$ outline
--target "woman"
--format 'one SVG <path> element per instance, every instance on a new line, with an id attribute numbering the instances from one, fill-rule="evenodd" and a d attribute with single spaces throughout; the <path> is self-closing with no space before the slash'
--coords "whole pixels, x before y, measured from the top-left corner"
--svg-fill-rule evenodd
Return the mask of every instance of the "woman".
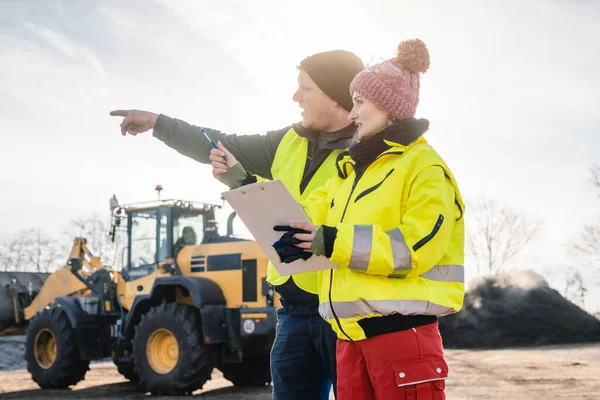
<path id="1" fill-rule="evenodd" d="M 397 57 L 368 68 L 357 75 L 350 87 L 354 103 L 349 119 L 357 125 L 357 143 L 338 157 L 338 176 L 333 178 L 322 188 L 315 190 L 303 205 L 314 224 L 293 224 L 292 228 L 309 231 L 293 235 L 301 242 L 295 246 L 327 258 L 339 268 L 320 272 L 320 315 L 330 323 L 337 334 L 338 399 L 445 398 L 444 391 L 448 368 L 444 359 L 442 341 L 438 330 L 437 317 L 457 312 L 462 306 L 464 291 L 463 252 L 464 248 L 463 203 L 454 177 L 442 159 L 422 136 L 429 124 L 427 120 L 414 118 L 419 98 L 420 74 L 429 68 L 429 53 L 424 43 L 418 39 L 400 42 Z"/>
<path id="2" fill-rule="evenodd" d="M 459 311 L 462 306 L 464 291 L 463 252 L 464 248 L 463 203 L 455 180 L 448 167 L 421 135 L 428 129 L 428 121 L 414 118 L 419 98 L 420 75 L 429 68 L 429 54 L 424 43 L 418 39 L 400 43 L 397 57 L 377 64 L 358 74 L 350 88 L 355 105 L 348 118 L 358 126 L 357 143 L 351 147 L 347 156 L 338 160 L 339 176 L 329 181 L 327 186 L 312 193 L 304 205 L 314 224 L 294 224 L 293 228 L 307 230 L 310 234 L 296 234 L 295 238 L 303 241 L 299 247 L 327 257 L 339 268 L 321 273 L 320 312 L 338 334 L 337 358 L 339 399 L 443 398 L 448 369 L 444 360 L 442 343 L 437 324 L 437 317 Z"/>

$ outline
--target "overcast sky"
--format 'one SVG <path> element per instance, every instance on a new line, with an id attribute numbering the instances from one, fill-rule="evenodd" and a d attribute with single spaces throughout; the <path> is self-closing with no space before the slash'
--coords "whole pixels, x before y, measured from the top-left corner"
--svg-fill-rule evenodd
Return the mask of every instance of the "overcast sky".
<path id="1" fill-rule="evenodd" d="M 423 76 L 418 116 L 430 119 L 431 127 L 426 136 L 455 173 L 467 202 L 484 194 L 544 223 L 544 232 L 522 262 L 560 274 L 577 267 L 565 256 L 564 244 L 575 237 L 582 224 L 600 216 L 600 202 L 589 181 L 589 166 L 600 162 L 599 113 L 600 3 L 593 1 L 456 1 L 452 2 L 406 1 L 141 1 L 0 1 L 0 225 L 0 235 L 8 236 L 23 228 L 38 228 L 51 232 L 75 216 L 96 212 L 108 216 L 108 200 L 115 192 L 122 203 L 155 199 L 154 184 L 164 185 L 163 196 L 218 203 L 223 186 L 211 178 L 210 169 L 180 155 L 148 134 L 123 138 L 119 130 L 120 120 L 107 115 L 112 108 L 144 108 L 231 133 L 262 133 L 300 121 L 298 106 L 290 100 L 296 86 L 296 65 L 308 54 L 338 48 L 352 50 L 366 62 L 373 56 L 392 57 L 399 40 L 418 37 L 425 41 L 431 53 L 431 69 Z"/>

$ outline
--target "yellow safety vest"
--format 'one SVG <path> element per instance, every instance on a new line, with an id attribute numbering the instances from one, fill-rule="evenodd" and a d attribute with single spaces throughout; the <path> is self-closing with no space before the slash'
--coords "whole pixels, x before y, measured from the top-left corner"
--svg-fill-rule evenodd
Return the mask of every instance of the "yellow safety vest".
<path id="1" fill-rule="evenodd" d="M 281 141 L 277 149 L 271 169 L 272 178 L 281 180 L 296 200 L 301 201 L 308 197 L 313 190 L 324 185 L 336 172 L 336 159 L 339 153 L 346 149 L 332 151 L 314 174 L 304 191 L 300 194 L 300 186 L 305 168 L 308 151 L 308 139 L 298 135 L 293 128 L 290 128 Z M 293 279 L 297 286 L 308 293 L 318 294 L 318 272 L 307 272 L 293 275 Z M 291 276 L 281 276 L 271 262 L 268 264 L 267 281 L 274 286 L 283 285 Z"/>
<path id="2" fill-rule="evenodd" d="M 346 179 L 337 176 L 331 179 L 325 187 L 318 189 L 302 204 L 315 224 L 331 226 L 338 229 L 330 261 L 340 268 L 319 272 L 320 315 L 330 323 L 341 340 L 361 340 L 367 338 L 358 321 L 392 314 L 441 316 L 459 311 L 462 307 L 464 294 L 464 205 L 454 177 L 442 159 L 424 139 L 420 138 L 408 146 L 386 141 L 392 147 L 380 155 L 366 170 L 358 181 L 349 158 L 340 159 L 339 166 L 349 174 Z"/>

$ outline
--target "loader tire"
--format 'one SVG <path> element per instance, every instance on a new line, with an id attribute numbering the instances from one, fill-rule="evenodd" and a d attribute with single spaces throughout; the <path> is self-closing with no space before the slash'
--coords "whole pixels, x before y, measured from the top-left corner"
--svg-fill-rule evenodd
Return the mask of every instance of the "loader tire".
<path id="1" fill-rule="evenodd" d="M 76 384 L 83 379 L 89 368 L 89 360 L 81 360 L 75 331 L 72 327 L 64 310 L 58 307 L 54 307 L 40 312 L 33 318 L 26 332 L 25 358 L 27 363 L 27 369 L 31 374 L 33 380 L 43 389 L 62 389 Z"/>
<path id="2" fill-rule="evenodd" d="M 268 355 L 244 359 L 241 363 L 222 364 L 221 369 L 225 378 L 230 381 L 236 386 L 263 386 L 271 384 L 270 363 L 270 359 Z"/>
<path id="3" fill-rule="evenodd" d="M 135 383 L 139 382 L 139 378 L 135 370 L 133 361 L 118 361 L 113 359 L 113 361 L 116 366 L 119 373 L 125 378 L 130 381 Z"/>
<path id="4" fill-rule="evenodd" d="M 190 393 L 201 388 L 205 382 L 211 378 L 213 366 L 202 340 L 200 314 L 198 309 L 184 304 L 170 303 L 153 307 L 142 318 L 136 329 L 133 345 L 133 351 L 135 371 L 139 377 L 141 385 L 148 391 L 154 394 L 177 395 Z"/>

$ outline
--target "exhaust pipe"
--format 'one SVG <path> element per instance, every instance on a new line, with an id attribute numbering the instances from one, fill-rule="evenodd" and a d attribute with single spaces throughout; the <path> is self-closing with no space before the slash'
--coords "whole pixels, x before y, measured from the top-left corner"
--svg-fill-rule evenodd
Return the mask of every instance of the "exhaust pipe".
<path id="1" fill-rule="evenodd" d="M 227 231 L 226 236 L 231 237 L 233 236 L 233 221 L 237 214 L 235 213 L 237 212 L 232 212 L 229 216 L 227 222 Z"/>

